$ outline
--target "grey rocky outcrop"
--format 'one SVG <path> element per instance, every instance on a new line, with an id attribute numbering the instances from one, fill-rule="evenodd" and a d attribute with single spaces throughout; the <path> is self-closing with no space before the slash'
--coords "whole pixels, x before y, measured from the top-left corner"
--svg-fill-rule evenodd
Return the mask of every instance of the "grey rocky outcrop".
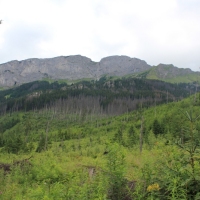
<path id="1" fill-rule="evenodd" d="M 104 58 L 99 62 L 95 62 L 88 58 L 80 55 L 73 56 L 63 56 L 52 58 L 40 59 L 34 58 L 20 61 L 14 60 L 0 65 L 0 87 L 10 87 L 37 80 L 41 80 L 47 78 L 57 80 L 61 79 L 70 80 L 76 80 L 85 78 L 98 79 L 104 75 L 113 76 L 122 76 L 135 73 L 140 72 L 147 70 L 151 68 L 145 61 L 135 58 L 131 58 L 127 56 L 112 56 Z"/>

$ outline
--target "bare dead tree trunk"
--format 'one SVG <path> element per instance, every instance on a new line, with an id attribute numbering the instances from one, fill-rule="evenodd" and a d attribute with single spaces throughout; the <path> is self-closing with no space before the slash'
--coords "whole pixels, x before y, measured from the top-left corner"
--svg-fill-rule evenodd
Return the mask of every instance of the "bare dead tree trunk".
<path id="1" fill-rule="evenodd" d="M 181 144 L 184 144 L 184 138 L 183 129 L 181 129 Z"/>
<path id="2" fill-rule="evenodd" d="M 141 119 L 141 123 L 140 136 L 140 153 L 142 153 L 143 139 L 143 126 L 144 120 L 142 115 Z"/>
<path id="3" fill-rule="evenodd" d="M 47 148 L 48 137 L 49 125 L 49 121 L 48 121 L 46 130 L 45 143 L 45 148 L 44 148 L 46 152 Z"/>
<path id="4" fill-rule="evenodd" d="M 46 130 L 45 143 L 45 149 L 44 147 L 45 151 L 47 150 L 48 140 L 49 124 L 53 119 L 54 114 L 52 112 L 51 118 L 48 120 Z"/>
<path id="5" fill-rule="evenodd" d="M 197 90 L 197 84 L 196 82 L 196 87 L 194 99 L 194 104 L 196 102 L 196 98 Z"/>
<path id="6" fill-rule="evenodd" d="M 167 105 L 168 103 L 168 89 L 167 91 Z"/>

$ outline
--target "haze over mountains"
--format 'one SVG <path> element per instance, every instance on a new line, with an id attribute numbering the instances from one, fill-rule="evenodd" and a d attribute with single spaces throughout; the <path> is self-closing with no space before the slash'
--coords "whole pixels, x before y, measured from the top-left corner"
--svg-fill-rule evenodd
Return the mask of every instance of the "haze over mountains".
<path id="1" fill-rule="evenodd" d="M 190 80 L 184 82 L 188 82 L 195 81 L 199 75 L 199 72 L 194 72 L 189 69 L 182 69 L 175 67 L 172 65 L 165 65 L 161 64 L 155 67 L 149 65 L 144 61 L 137 58 L 131 58 L 127 56 L 114 56 L 106 57 L 100 60 L 100 62 L 95 62 L 88 58 L 80 55 L 73 56 L 62 56 L 53 58 L 39 59 L 35 58 L 19 61 L 15 60 L 0 65 L 0 87 L 11 87 L 38 80 L 46 79 L 61 80 L 59 79 L 70 80 L 77 80 L 86 78 L 99 80 L 98 79 L 105 75 L 110 76 L 116 76 L 118 77 L 130 75 L 147 78 L 154 79 L 166 80 L 171 79 L 182 76 L 183 76 Z"/>

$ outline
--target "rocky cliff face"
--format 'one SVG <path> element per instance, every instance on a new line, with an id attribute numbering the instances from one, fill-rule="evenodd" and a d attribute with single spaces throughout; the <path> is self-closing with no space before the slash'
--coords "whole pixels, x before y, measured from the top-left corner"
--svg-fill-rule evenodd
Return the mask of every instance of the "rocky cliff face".
<path id="1" fill-rule="evenodd" d="M 104 75 L 113 76 L 123 76 L 128 74 L 132 74 L 137 72 L 141 72 L 147 70 L 152 67 L 145 62 L 136 58 L 131 58 L 127 56 L 113 56 L 104 58 L 99 62 L 94 62 L 89 58 L 78 55 L 74 56 L 62 56 L 54 58 L 43 59 L 39 59 L 35 58 L 21 61 L 13 61 L 6 63 L 0 65 L 0 87 L 10 87 L 37 80 L 41 80 L 45 78 L 48 78 L 57 80 L 61 79 L 74 80 L 85 78 L 98 79 Z"/>

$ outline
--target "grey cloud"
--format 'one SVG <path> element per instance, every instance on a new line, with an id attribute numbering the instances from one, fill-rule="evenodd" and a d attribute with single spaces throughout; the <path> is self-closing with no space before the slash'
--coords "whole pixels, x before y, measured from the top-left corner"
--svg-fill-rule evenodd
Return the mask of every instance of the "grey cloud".
<path id="1" fill-rule="evenodd" d="M 181 9 L 182 9 L 188 12 L 188 11 L 191 12 L 197 11 L 200 10 L 200 1 L 198 0 L 177 0 L 178 5 L 180 8 Z"/>
<path id="2" fill-rule="evenodd" d="M 28 57 L 26 56 L 32 57 L 36 56 L 40 54 L 38 47 L 38 44 L 42 41 L 48 40 L 50 37 L 49 31 L 44 29 L 46 28 L 45 27 L 37 26 L 32 26 L 21 24 L 23 25 L 19 25 L 12 27 L 13 28 L 6 31 L 5 35 L 5 39 L 3 49 L 2 47 L 3 51 L 1 54 L 2 58 L 1 57 L 1 62 L 5 62 L 9 61 L 11 57 L 14 59 L 25 59 Z"/>

